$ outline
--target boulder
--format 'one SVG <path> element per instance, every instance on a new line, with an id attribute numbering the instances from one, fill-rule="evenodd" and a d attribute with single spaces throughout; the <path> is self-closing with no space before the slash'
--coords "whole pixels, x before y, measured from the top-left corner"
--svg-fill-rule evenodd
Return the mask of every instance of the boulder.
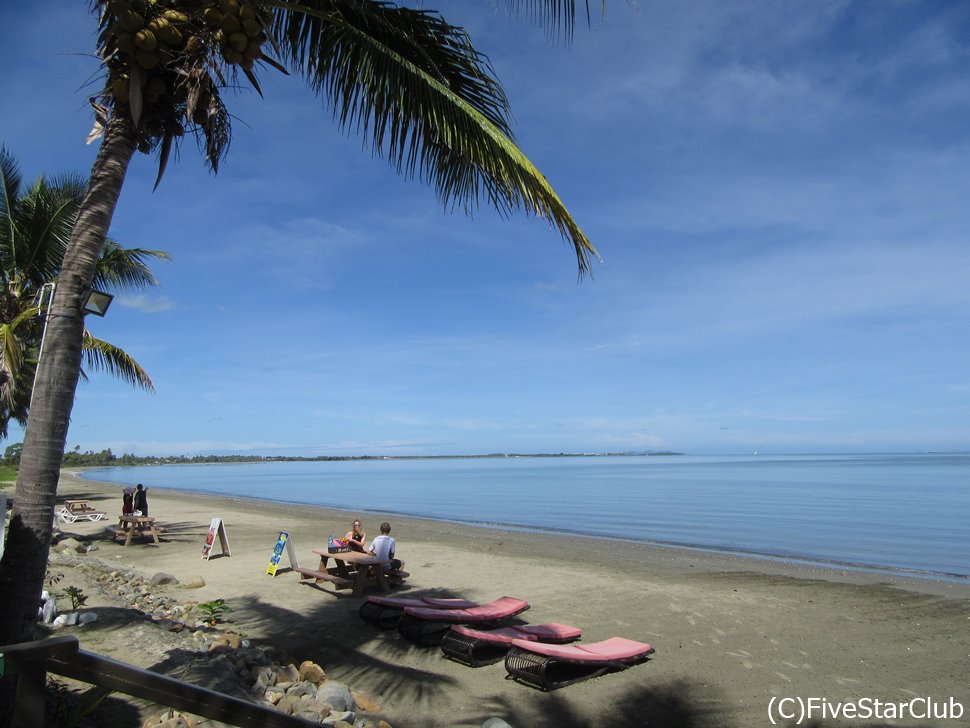
<path id="1" fill-rule="evenodd" d="M 149 583 L 153 586 L 172 584 L 178 584 L 179 580 L 173 575 L 162 572 L 158 572 L 151 577 Z"/>
<path id="2" fill-rule="evenodd" d="M 326 679 L 326 674 L 323 668 L 317 664 L 309 660 L 303 662 L 299 668 L 299 679 L 302 681 L 308 681 L 318 685 Z"/>
<path id="3" fill-rule="evenodd" d="M 185 581 L 179 583 L 179 586 L 184 589 L 194 589 L 203 587 L 207 584 L 202 576 L 192 576 Z"/>
<path id="4" fill-rule="evenodd" d="M 317 691 L 317 700 L 329 703 L 335 712 L 355 712 L 357 709 L 357 705 L 348 687 L 341 683 L 333 681 L 328 681 L 320 685 Z"/>

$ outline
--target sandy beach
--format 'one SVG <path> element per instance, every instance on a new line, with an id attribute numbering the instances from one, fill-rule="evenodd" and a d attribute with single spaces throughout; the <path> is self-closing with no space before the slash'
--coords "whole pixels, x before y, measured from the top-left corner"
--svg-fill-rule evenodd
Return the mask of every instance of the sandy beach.
<path id="1" fill-rule="evenodd" d="M 190 596 L 200 601 L 223 598 L 230 604 L 233 626 L 254 642 L 278 645 L 299 660 L 314 660 L 332 677 L 364 692 L 381 706 L 380 717 L 393 726 L 478 726 L 494 715 L 514 726 L 726 726 L 795 725 L 769 713 L 771 699 L 801 698 L 831 705 L 851 701 L 874 712 L 877 701 L 914 707 L 953 701 L 970 710 L 970 585 L 895 578 L 607 540 L 480 529 L 377 512 L 356 514 L 318 508 L 152 489 L 150 511 L 166 529 L 159 546 L 143 540 L 126 547 L 110 538 L 121 505 L 120 488 L 64 474 L 57 497 L 87 499 L 110 515 L 106 522 L 62 525 L 64 531 L 95 539 L 99 548 L 90 555 L 147 575 L 165 571 L 182 580 L 201 575 L 207 584 Z M 293 572 L 265 573 L 279 530 L 290 532 L 301 562 L 315 564 L 312 549 L 322 547 L 328 534 L 344 535 L 355 515 L 361 515 L 370 540 L 383 519 L 389 520 L 411 579 L 396 595 L 457 595 L 483 602 L 505 595 L 526 599 L 532 608 L 520 616 L 531 623 L 556 621 L 582 627 L 586 643 L 619 636 L 651 643 L 657 652 L 648 663 L 546 694 L 509 680 L 501 663 L 473 670 L 444 658 L 437 648 L 417 648 L 395 632 L 377 631 L 357 616 L 360 601 L 348 593 L 302 583 Z M 817 713 L 801 725 L 959 725 L 963 721 L 941 718 L 918 719 L 883 709 L 869 717 L 841 722 Z M 202 549 L 212 517 L 224 519 L 232 556 L 202 560 Z M 96 623 L 77 630 L 83 646 L 95 651 L 111 651 L 112 642 Z M 148 667 L 162 663 L 164 656 L 143 654 L 133 661 Z M 87 606 L 96 611 L 106 597 L 92 593 Z"/>

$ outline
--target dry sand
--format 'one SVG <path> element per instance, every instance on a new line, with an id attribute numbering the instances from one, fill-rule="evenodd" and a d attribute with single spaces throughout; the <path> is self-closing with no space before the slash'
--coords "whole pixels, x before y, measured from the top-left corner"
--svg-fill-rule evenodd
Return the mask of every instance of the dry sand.
<path id="1" fill-rule="evenodd" d="M 970 710 L 970 585 L 900 579 L 613 541 L 483 529 L 374 512 L 361 514 L 370 539 L 387 517 L 411 578 L 397 595 L 458 595 L 484 602 L 505 594 L 525 599 L 533 606 L 522 617 L 533 623 L 556 621 L 583 627 L 585 642 L 617 635 L 652 643 L 657 650 L 650 662 L 546 694 L 506 679 L 502 663 L 472 670 L 442 657 L 438 648 L 417 648 L 394 631 L 380 632 L 357 617 L 358 598 L 300 582 L 293 572 L 265 573 L 279 530 L 290 532 L 301 562 L 315 564 L 311 549 L 323 546 L 327 534 L 344 535 L 355 514 L 332 510 L 152 489 L 150 511 L 166 529 L 160 546 L 142 540 L 127 547 L 113 541 L 105 523 L 76 523 L 62 529 L 100 540 L 95 556 L 144 573 L 167 572 L 183 580 L 201 574 L 207 585 L 190 595 L 200 601 L 223 598 L 231 605 L 233 626 L 258 643 L 279 645 L 298 660 L 316 660 L 333 677 L 374 698 L 391 726 L 479 726 L 492 715 L 515 726 L 768 726 L 771 698 L 900 702 L 922 697 L 945 703 L 952 698 Z M 112 516 L 121 512 L 120 488 L 63 474 L 58 498 L 85 497 Z M 107 635 L 95 623 L 77 631 L 85 647 L 124 659 L 133 653 L 123 630 Z M 211 518 L 221 517 L 226 525 L 232 557 L 200 558 Z M 804 721 L 803 725 L 853 725 L 952 726 L 970 723 L 970 712 L 961 720 L 902 720 Z M 163 664 L 165 655 L 142 654 L 131 661 L 147 666 Z"/>

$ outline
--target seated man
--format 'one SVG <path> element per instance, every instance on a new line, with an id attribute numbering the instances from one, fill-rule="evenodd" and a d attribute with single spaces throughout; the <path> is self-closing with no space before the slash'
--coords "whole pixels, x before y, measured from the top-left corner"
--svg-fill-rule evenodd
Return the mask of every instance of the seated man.
<path id="1" fill-rule="evenodd" d="M 384 570 L 401 570 L 404 564 L 401 560 L 394 558 L 396 545 L 395 541 L 390 535 L 391 525 L 386 521 L 381 524 L 380 528 L 381 534 L 372 541 L 369 552 L 381 560 L 390 559 L 390 564 L 382 566 Z"/>

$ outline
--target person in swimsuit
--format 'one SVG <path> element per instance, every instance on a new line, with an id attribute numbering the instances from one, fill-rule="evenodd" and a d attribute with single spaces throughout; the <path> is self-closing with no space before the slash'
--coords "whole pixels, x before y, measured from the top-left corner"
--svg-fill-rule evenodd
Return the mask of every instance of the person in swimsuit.
<path id="1" fill-rule="evenodd" d="M 349 544 L 352 550 L 363 552 L 365 549 L 366 535 L 362 528 L 361 520 L 355 519 L 352 525 L 352 529 L 346 534 L 345 538 Z"/>

